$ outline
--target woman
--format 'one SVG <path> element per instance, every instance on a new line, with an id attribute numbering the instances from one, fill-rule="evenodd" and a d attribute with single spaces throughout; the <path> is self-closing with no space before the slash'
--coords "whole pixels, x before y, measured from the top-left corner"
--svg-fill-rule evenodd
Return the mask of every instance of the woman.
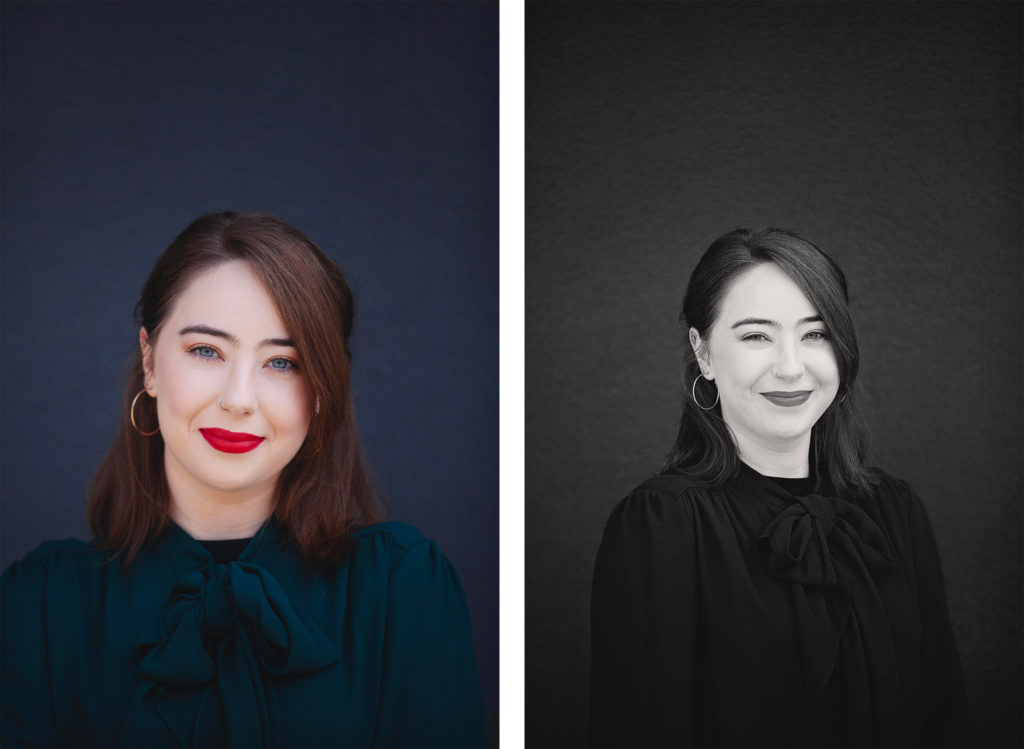
<path id="1" fill-rule="evenodd" d="M 909 485 L 867 465 L 855 400 L 858 354 L 844 274 L 827 254 L 794 233 L 736 230 L 716 240 L 700 260 L 689 282 L 681 317 L 688 330 L 684 375 L 687 397 L 677 441 L 663 474 L 640 485 L 611 512 L 596 562 L 592 601 L 591 744 L 617 746 L 934 746 L 967 744 L 967 716 L 959 662 L 950 625 L 936 545 L 922 504 Z"/>
<path id="2" fill-rule="evenodd" d="M 383 521 L 357 441 L 349 377 L 353 298 L 341 273 L 316 245 L 295 228 L 268 215 L 221 213 L 199 217 L 164 251 L 147 280 L 138 306 L 139 350 L 130 374 L 118 433 L 90 488 L 88 511 L 96 542 L 49 542 L 9 567 L 3 574 L 3 742 L 5 746 L 477 746 L 484 743 L 482 705 L 465 599 L 455 571 L 437 547 L 406 524 Z"/>

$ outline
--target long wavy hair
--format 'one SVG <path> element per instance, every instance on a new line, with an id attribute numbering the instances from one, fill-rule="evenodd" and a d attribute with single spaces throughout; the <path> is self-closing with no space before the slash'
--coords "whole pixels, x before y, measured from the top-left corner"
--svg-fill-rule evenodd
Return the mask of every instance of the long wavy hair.
<path id="1" fill-rule="evenodd" d="M 358 438 L 350 384 L 351 358 L 349 346 L 355 311 L 353 295 L 341 272 L 318 246 L 293 226 L 266 214 L 222 212 L 201 216 L 189 225 L 160 256 L 145 283 L 135 311 L 136 323 L 144 327 L 153 346 L 177 298 L 196 276 L 229 261 L 244 260 L 267 289 L 301 360 L 310 400 L 320 406 L 312 415 L 305 442 L 280 475 L 273 513 L 275 520 L 299 543 L 306 557 L 319 566 L 337 563 L 347 552 L 352 531 L 382 519 L 385 513 L 374 492 Z M 164 470 L 164 443 L 160 434 L 142 436 L 129 421 L 134 397 L 145 386 L 141 352 L 135 351 L 127 380 L 115 440 L 93 479 L 88 492 L 87 517 L 101 547 L 125 553 L 126 565 L 170 523 L 170 498 Z M 152 431 L 158 423 L 154 399 L 143 397 L 135 404 L 135 419 L 142 431 Z"/>
<path id="2" fill-rule="evenodd" d="M 701 258 L 691 275 L 679 318 L 685 330 L 693 327 L 705 341 L 719 314 L 721 303 L 735 279 L 760 263 L 774 263 L 795 282 L 822 319 L 828 331 L 838 364 L 840 383 L 837 396 L 812 428 L 810 461 L 829 477 L 838 491 L 870 491 L 874 480 L 866 464 L 866 431 L 858 411 L 855 385 L 859 367 L 859 349 L 849 306 L 848 284 L 842 270 L 826 252 L 794 233 L 775 228 L 754 231 L 739 228 L 716 239 Z M 722 417 L 720 402 L 706 412 L 692 403 L 691 394 L 701 370 L 691 346 L 685 344 L 683 369 L 684 403 L 678 436 L 663 471 L 686 473 L 719 486 L 737 474 L 740 463 L 734 439 Z M 700 378 L 696 385 L 696 399 L 703 404 L 717 401 L 715 386 Z"/>

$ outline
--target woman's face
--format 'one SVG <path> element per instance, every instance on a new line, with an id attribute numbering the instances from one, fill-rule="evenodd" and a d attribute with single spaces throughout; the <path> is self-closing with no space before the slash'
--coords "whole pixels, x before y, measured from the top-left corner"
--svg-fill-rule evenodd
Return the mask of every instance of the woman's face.
<path id="1" fill-rule="evenodd" d="M 809 440 L 810 430 L 837 395 L 839 375 L 835 354 L 826 329 L 818 314 L 793 280 L 773 263 L 762 263 L 735 279 L 724 298 L 718 316 L 703 346 L 695 329 L 690 328 L 690 336 L 704 373 L 717 384 L 723 418 L 742 446 L 749 442 L 770 449 L 783 449 Z"/>
<path id="2" fill-rule="evenodd" d="M 267 291 L 244 261 L 230 261 L 198 275 L 184 290 L 163 323 L 154 346 L 148 344 L 145 328 L 140 331 L 147 391 L 156 400 L 160 431 L 165 444 L 165 468 L 173 496 L 176 489 L 205 495 L 226 494 L 241 498 L 254 493 L 274 492 L 278 476 L 304 443 L 310 420 L 308 396 L 297 353 Z"/>

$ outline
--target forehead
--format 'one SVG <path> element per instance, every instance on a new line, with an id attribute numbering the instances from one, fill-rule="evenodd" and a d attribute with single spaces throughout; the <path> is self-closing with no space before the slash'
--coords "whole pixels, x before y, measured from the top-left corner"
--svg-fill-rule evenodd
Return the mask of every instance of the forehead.
<path id="1" fill-rule="evenodd" d="M 728 326 L 739 320 L 752 317 L 774 320 L 784 325 L 794 324 L 801 319 L 817 315 L 817 311 L 792 279 L 775 264 L 762 263 L 743 273 L 734 280 L 724 296 L 716 323 Z"/>
<path id="2" fill-rule="evenodd" d="M 175 324 L 217 324 L 217 327 L 232 325 L 236 327 L 269 329 L 266 334 L 284 337 L 285 330 L 272 297 L 247 263 L 240 261 L 231 261 L 199 273 L 184 288 L 174 303 L 169 318 Z M 226 332 L 235 332 L 225 327 Z"/>

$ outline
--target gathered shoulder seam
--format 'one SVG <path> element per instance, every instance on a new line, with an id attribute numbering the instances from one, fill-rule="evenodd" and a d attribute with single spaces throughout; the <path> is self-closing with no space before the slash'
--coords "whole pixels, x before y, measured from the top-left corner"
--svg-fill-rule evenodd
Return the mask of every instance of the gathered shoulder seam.
<path id="1" fill-rule="evenodd" d="M 426 538 L 413 526 L 397 521 L 389 521 L 360 528 L 354 535 L 358 538 L 378 535 L 387 536 L 393 546 L 402 551 L 407 552 L 424 543 L 431 544 L 430 539 Z"/>
<path id="2" fill-rule="evenodd" d="M 69 554 L 77 556 L 85 555 L 92 556 L 107 556 L 109 552 L 99 548 L 91 543 L 78 539 L 48 540 L 26 554 L 21 560 L 23 563 L 38 564 L 44 564 L 49 560 L 57 556 Z"/>

